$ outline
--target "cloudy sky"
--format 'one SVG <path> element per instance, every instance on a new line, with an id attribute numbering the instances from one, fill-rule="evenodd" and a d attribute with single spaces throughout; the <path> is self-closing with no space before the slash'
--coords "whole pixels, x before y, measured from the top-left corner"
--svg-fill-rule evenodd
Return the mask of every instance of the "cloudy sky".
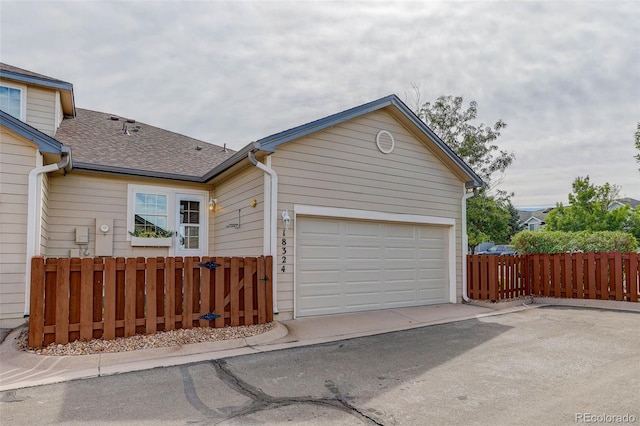
<path id="1" fill-rule="evenodd" d="M 574 178 L 588 175 L 598 186 L 607 182 L 621 186 L 621 195 L 640 199 L 640 179 L 633 137 L 640 115 L 640 1 L 415 2 L 201 1 L 16 2 L 3 0 L 0 5 L 0 61 L 73 83 L 77 107 L 121 115 L 206 141 L 239 149 L 251 141 L 393 93 L 414 107 L 413 85 L 419 85 L 423 103 L 444 95 L 458 95 L 477 101 L 480 121 L 490 125 L 501 119 L 508 123 L 497 142 L 500 148 L 515 153 L 516 159 L 503 178 L 500 188 L 513 193 L 516 207 L 549 206 L 566 201 Z"/>

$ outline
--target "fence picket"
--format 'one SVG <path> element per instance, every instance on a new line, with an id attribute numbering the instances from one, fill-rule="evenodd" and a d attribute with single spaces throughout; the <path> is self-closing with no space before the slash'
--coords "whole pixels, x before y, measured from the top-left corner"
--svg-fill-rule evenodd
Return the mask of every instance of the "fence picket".
<path id="1" fill-rule="evenodd" d="M 223 327 L 225 324 L 225 274 L 225 258 L 220 257 L 216 257 L 214 262 L 222 266 L 215 268 L 215 282 L 214 293 L 215 297 L 214 301 L 215 313 L 220 316 L 215 319 L 215 327 Z"/>
<path id="2" fill-rule="evenodd" d="M 56 281 L 55 334 L 55 341 L 60 344 L 64 344 L 68 343 L 69 337 L 68 333 L 69 321 L 69 294 L 70 282 L 68 277 L 69 275 L 69 271 L 70 259 L 59 259 L 56 272 L 57 277 Z"/>
<path id="3" fill-rule="evenodd" d="M 184 269 L 183 273 L 184 277 L 184 303 L 182 319 L 182 328 L 189 329 L 193 327 L 193 285 L 194 287 L 193 278 L 193 271 L 194 263 L 192 257 L 186 257 L 184 261 Z"/>
<path id="4" fill-rule="evenodd" d="M 254 324 L 253 300 L 254 294 L 254 282 L 256 266 L 256 258 L 245 258 L 244 271 L 244 290 L 243 294 L 244 298 L 244 325 L 250 325 Z"/>
<path id="5" fill-rule="evenodd" d="M 146 276 L 147 280 L 146 287 L 146 301 L 145 324 L 145 334 L 155 334 L 157 330 L 157 259 L 153 258 L 148 258 L 146 265 Z"/>
<path id="6" fill-rule="evenodd" d="M 242 287 L 242 283 L 240 281 L 239 271 L 240 267 L 240 258 L 232 258 L 230 266 L 230 303 L 230 322 L 231 326 L 237 326 L 240 324 L 239 305 L 239 292 Z"/>
<path id="7" fill-rule="evenodd" d="M 639 274 L 640 258 L 640 253 L 629 253 L 629 268 L 627 269 L 626 280 L 627 289 L 630 294 L 630 301 L 634 302 L 638 302 L 638 297 L 640 293 L 640 278 Z"/>
<path id="8" fill-rule="evenodd" d="M 200 286 L 200 308 L 199 312 L 202 314 L 206 314 L 210 311 L 211 293 L 211 284 L 212 274 L 210 269 L 205 267 L 201 267 Z M 205 327 L 210 325 L 209 321 L 205 319 L 199 319 L 199 327 Z M 203 257 L 201 261 L 203 263 L 214 261 L 208 257 Z"/>
<path id="9" fill-rule="evenodd" d="M 124 305 L 125 303 L 124 318 L 124 336 L 129 337 L 135 335 L 136 304 L 137 302 L 137 258 L 128 258 L 126 262 L 125 277 L 125 298 Z"/>
<path id="10" fill-rule="evenodd" d="M 165 331 L 175 330 L 175 269 L 176 271 L 175 262 L 176 258 L 167 258 L 166 262 L 165 277 Z"/>
<path id="11" fill-rule="evenodd" d="M 266 322 L 272 322 L 273 320 L 273 261 L 273 256 L 268 256 L 266 257 L 262 256 L 261 258 L 266 264 L 266 296 L 264 304 L 266 308 Z"/>
<path id="12" fill-rule="evenodd" d="M 614 252 L 613 259 L 614 264 L 613 271 L 613 280 L 615 291 L 616 300 L 623 300 L 623 279 L 622 275 L 623 273 L 622 256 L 622 252 Z"/>
<path id="13" fill-rule="evenodd" d="M 93 301 L 94 279 L 93 275 L 94 265 L 93 259 L 89 258 L 84 258 L 81 262 L 81 275 L 80 298 L 80 340 L 85 341 L 90 341 L 93 337 L 93 310 Z"/>
<path id="14" fill-rule="evenodd" d="M 589 252 L 587 254 L 586 267 L 584 272 L 584 276 L 587 280 L 587 285 L 583 287 L 584 294 L 584 298 L 593 299 L 597 298 L 596 293 L 597 284 L 596 275 L 596 270 L 595 253 Z"/>
<path id="15" fill-rule="evenodd" d="M 117 304 L 116 299 L 117 292 L 116 291 L 116 259 L 112 258 L 106 258 L 104 264 L 104 314 L 103 337 L 106 340 L 113 340 L 116 336 L 116 327 L 115 323 L 116 319 Z"/>

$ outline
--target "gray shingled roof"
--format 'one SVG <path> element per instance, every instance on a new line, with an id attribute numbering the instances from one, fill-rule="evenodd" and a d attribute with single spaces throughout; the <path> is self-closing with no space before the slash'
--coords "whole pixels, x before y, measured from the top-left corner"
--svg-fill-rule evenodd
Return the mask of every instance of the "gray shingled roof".
<path id="1" fill-rule="evenodd" d="M 232 155 L 234 151 L 215 145 L 139 122 L 127 122 L 127 119 L 111 114 L 76 108 L 76 118 L 65 118 L 57 132 L 55 138 L 62 143 L 71 147 L 74 169 L 95 170 L 120 173 L 188 180 L 197 180 Z"/>
<path id="2" fill-rule="evenodd" d="M 532 218 L 538 219 L 542 222 L 544 222 L 550 211 L 553 210 L 553 206 L 533 211 L 523 210 L 518 210 L 519 217 L 521 224 Z"/>

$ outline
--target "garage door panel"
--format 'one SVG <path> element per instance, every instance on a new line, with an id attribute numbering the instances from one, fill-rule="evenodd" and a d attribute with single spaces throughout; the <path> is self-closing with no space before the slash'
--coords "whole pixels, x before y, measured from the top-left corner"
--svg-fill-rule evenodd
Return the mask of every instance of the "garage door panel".
<path id="1" fill-rule="evenodd" d="M 345 270 L 345 282 L 350 284 L 351 283 L 358 283 L 360 282 L 375 283 L 376 287 L 380 282 L 380 272 L 376 269 L 355 269 L 351 270 Z"/>
<path id="2" fill-rule="evenodd" d="M 410 246 L 408 247 L 390 247 L 385 250 L 385 255 L 386 259 L 393 260 L 395 259 L 400 261 L 401 260 L 409 259 L 409 260 L 413 261 L 415 254 L 415 248 Z"/>
<path id="3" fill-rule="evenodd" d="M 350 245 L 345 247 L 344 255 L 346 259 L 366 259 L 368 260 L 373 259 L 377 259 L 381 254 L 381 248 L 377 247 L 373 247 L 364 245 Z"/>
<path id="4" fill-rule="evenodd" d="M 296 316 L 306 316 L 389 308 L 447 302 L 449 297 L 448 260 L 448 228 L 425 225 L 364 221 L 330 218 L 308 218 L 299 216 L 297 221 L 296 244 Z M 327 230 L 326 236 L 322 231 L 325 225 Z M 322 285 L 323 278 L 327 285 Z"/>
<path id="5" fill-rule="evenodd" d="M 380 239 L 380 231 L 379 224 L 375 222 L 365 222 L 347 221 L 342 223 L 344 224 L 345 234 L 350 237 L 365 239 Z"/>
<path id="6" fill-rule="evenodd" d="M 309 286 L 327 284 L 334 283 L 337 285 L 341 283 L 343 279 L 341 271 L 331 271 L 319 269 L 308 270 L 299 272 L 300 277 L 305 283 L 305 285 Z"/>
<path id="7" fill-rule="evenodd" d="M 308 286 L 305 290 L 305 297 L 339 297 L 341 290 L 340 283 L 325 283 L 321 284 L 313 284 Z"/>
<path id="8" fill-rule="evenodd" d="M 324 238 L 332 236 L 340 236 L 340 222 L 327 223 L 325 220 L 316 218 L 306 218 L 303 222 L 298 222 L 297 227 L 298 235 L 312 238 L 318 236 Z"/>
<path id="9" fill-rule="evenodd" d="M 400 240 L 415 240 L 417 234 L 414 228 L 410 226 L 406 226 L 390 224 L 389 226 L 385 226 L 384 232 L 385 238 L 394 238 Z"/>

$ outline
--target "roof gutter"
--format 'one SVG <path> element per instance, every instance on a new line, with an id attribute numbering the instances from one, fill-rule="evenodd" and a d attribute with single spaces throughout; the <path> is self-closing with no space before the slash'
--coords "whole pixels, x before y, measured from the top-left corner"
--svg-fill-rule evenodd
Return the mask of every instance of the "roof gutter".
<path id="1" fill-rule="evenodd" d="M 270 167 L 262 163 L 257 161 L 253 151 L 248 151 L 247 155 L 248 159 L 253 166 L 257 167 L 269 176 L 270 180 L 269 214 L 269 225 L 267 226 L 267 219 L 265 214 L 264 238 L 265 242 L 264 247 L 267 255 L 275 256 L 277 248 L 276 242 L 277 236 L 277 219 L 278 197 L 278 178 L 276 172 Z M 277 301 L 277 271 L 278 273 L 277 263 L 274 258 L 272 266 L 273 313 L 278 314 Z M 267 210 L 267 206 L 265 206 L 265 211 Z M 265 200 L 267 200 L 266 193 Z"/>
<path id="2" fill-rule="evenodd" d="M 40 255 L 40 246 L 41 228 L 40 221 L 42 209 L 41 182 L 40 175 L 56 171 L 62 169 L 68 169 L 72 166 L 71 157 L 71 149 L 66 146 L 61 146 L 61 161 L 55 164 L 36 167 L 30 171 L 28 179 L 27 232 L 26 258 L 25 283 L 25 306 L 24 317 L 30 316 L 30 293 L 31 271 L 31 260 L 33 256 Z"/>

